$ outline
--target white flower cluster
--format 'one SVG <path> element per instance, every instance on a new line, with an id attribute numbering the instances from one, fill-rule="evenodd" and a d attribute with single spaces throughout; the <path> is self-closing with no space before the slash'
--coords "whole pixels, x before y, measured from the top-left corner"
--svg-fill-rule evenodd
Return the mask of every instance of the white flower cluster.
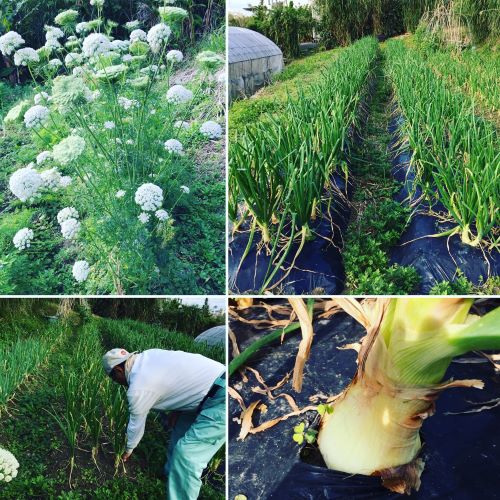
<path id="1" fill-rule="evenodd" d="M 162 189 L 158 186 L 154 184 L 150 183 L 145 183 L 138 188 L 135 194 L 135 203 L 139 205 L 144 211 L 154 211 L 160 208 L 162 204 L 163 200 L 163 193 Z"/>
<path id="2" fill-rule="evenodd" d="M 60 28 L 51 26 L 47 26 L 45 27 L 46 31 L 46 40 L 47 42 L 56 40 L 58 46 L 60 46 L 59 42 L 57 41 L 61 38 L 64 37 L 64 33 Z"/>
<path id="3" fill-rule="evenodd" d="M 183 193 L 188 194 L 190 193 L 190 191 L 189 187 L 188 187 L 184 185 L 183 185 L 181 186 L 180 187 L 181 191 L 183 191 Z"/>
<path id="4" fill-rule="evenodd" d="M 207 121 L 201 125 L 200 130 L 201 134 L 211 139 L 217 139 L 221 137 L 222 133 L 222 127 L 217 123 L 213 121 Z"/>
<path id="5" fill-rule="evenodd" d="M 125 196 L 126 192 L 125 190 L 120 190 L 116 192 L 115 195 L 116 198 L 119 199 L 123 198 Z"/>
<path id="6" fill-rule="evenodd" d="M 53 68 L 57 68 L 61 66 L 62 64 L 62 63 L 59 59 L 55 58 L 53 59 L 52 59 L 47 63 Z"/>
<path id="7" fill-rule="evenodd" d="M 49 100 L 49 94 L 43 91 L 39 93 L 37 93 L 34 97 L 34 103 L 37 105 L 41 104 L 41 103 Z"/>
<path id="8" fill-rule="evenodd" d="M 125 27 L 129 30 L 133 30 L 137 28 L 140 24 L 141 23 L 137 20 L 133 20 L 126 23 L 125 22 Z"/>
<path id="9" fill-rule="evenodd" d="M 44 124 L 48 118 L 49 114 L 49 110 L 47 107 L 40 105 L 35 105 L 27 110 L 24 116 L 24 122 L 27 128 L 33 128 Z"/>
<path id="10" fill-rule="evenodd" d="M 43 151 L 37 155 L 36 160 L 37 164 L 41 164 L 50 159 L 52 155 L 51 154 L 49 151 Z"/>
<path id="11" fill-rule="evenodd" d="M 61 177 L 61 173 L 54 167 L 50 169 L 42 172 L 41 171 L 40 175 L 43 181 L 43 187 L 50 190 L 56 190 L 60 187 Z"/>
<path id="12" fill-rule="evenodd" d="M 16 49 L 25 43 L 25 41 L 16 31 L 10 31 L 0 37 L 0 51 L 3 55 L 8 56 L 12 54 Z"/>
<path id="13" fill-rule="evenodd" d="M 150 219 L 150 214 L 146 213 L 147 212 L 142 212 L 138 217 L 139 221 L 144 224 L 146 224 Z"/>
<path id="14" fill-rule="evenodd" d="M 75 219 L 79 219 L 79 214 L 77 210 L 73 207 L 65 207 L 58 212 L 57 216 L 57 220 L 59 224 L 61 224 L 65 221 L 71 218 Z"/>
<path id="15" fill-rule="evenodd" d="M 97 56 L 101 54 L 108 52 L 113 48 L 107 36 L 99 33 L 92 33 L 85 38 L 83 42 L 82 51 L 85 56 L 89 58 Z"/>
<path id="16" fill-rule="evenodd" d="M 167 42 L 171 34 L 171 30 L 170 27 L 163 23 L 159 23 L 151 28 L 148 32 L 147 36 L 147 40 L 151 49 L 151 51 L 155 54 L 159 53 L 161 49 L 163 44 Z"/>
<path id="17" fill-rule="evenodd" d="M 19 199 L 24 202 L 36 195 L 37 192 L 43 184 L 43 180 L 39 173 L 30 166 L 19 169 L 12 174 L 9 181 L 9 187 L 12 193 Z"/>
<path id="18" fill-rule="evenodd" d="M 166 56 L 167 60 L 174 62 L 181 62 L 183 59 L 183 55 L 181 51 L 177 50 L 170 50 L 167 54 Z"/>
<path id="19" fill-rule="evenodd" d="M 77 24 L 75 28 L 77 33 L 82 33 L 86 31 L 89 31 L 90 27 L 88 22 L 81 22 Z"/>
<path id="20" fill-rule="evenodd" d="M 27 66 L 33 62 L 39 62 L 40 59 L 38 53 L 32 48 L 28 47 L 26 48 L 22 48 L 16 51 L 14 55 L 14 64 L 17 66 Z"/>
<path id="21" fill-rule="evenodd" d="M 59 41 L 55 38 L 48 38 L 45 43 L 44 48 L 48 49 L 49 52 L 60 49 L 62 46 Z"/>
<path id="22" fill-rule="evenodd" d="M 127 110 L 138 105 L 137 101 L 132 99 L 132 100 L 122 96 L 118 96 L 118 102 L 120 106 L 121 106 L 126 110 Z"/>
<path id="23" fill-rule="evenodd" d="M 90 5 L 100 8 L 102 8 L 104 5 L 104 0 L 90 0 Z"/>
<path id="24" fill-rule="evenodd" d="M 131 42 L 141 41 L 145 41 L 147 40 L 147 36 L 146 32 L 140 29 L 134 29 L 130 34 L 129 38 Z"/>
<path id="25" fill-rule="evenodd" d="M 189 101 L 193 98 L 193 93 L 188 89 L 181 85 L 173 85 L 167 92 L 166 97 L 168 102 L 175 104 L 185 103 Z"/>
<path id="26" fill-rule="evenodd" d="M 178 128 L 186 130 L 190 128 L 190 126 L 189 122 L 185 121 L 176 121 L 174 124 L 174 128 Z"/>
<path id="27" fill-rule="evenodd" d="M 54 146 L 52 154 L 55 161 L 56 161 L 63 165 L 66 165 L 74 161 L 83 153 L 86 144 L 84 139 L 82 137 L 75 135 L 71 135 L 61 141 L 61 142 Z"/>
<path id="28" fill-rule="evenodd" d="M 83 58 L 81 54 L 76 52 L 69 52 L 65 57 L 65 64 L 68 66 L 72 66 L 81 64 L 83 60 Z"/>
<path id="29" fill-rule="evenodd" d="M 131 43 L 127 40 L 112 40 L 111 45 L 114 50 L 121 51 L 123 52 L 127 50 Z"/>
<path id="30" fill-rule="evenodd" d="M 29 248 L 31 244 L 31 240 L 34 238 L 34 234 L 32 230 L 28 228 L 23 228 L 16 233 L 13 239 L 13 243 L 15 247 L 19 250 L 24 250 L 25 248 Z M 1 465 L 0 467 L 0 474 L 1 472 Z M 1 454 L 1 449 L 0 452 Z"/>
<path id="31" fill-rule="evenodd" d="M 73 276 L 77 282 L 82 282 L 86 280 L 87 279 L 90 272 L 90 267 L 87 261 L 83 260 L 79 260 L 81 261 L 76 261 L 73 266 L 72 271 Z"/>
<path id="32" fill-rule="evenodd" d="M 8 451 L 4 449 L 0 448 L 0 481 L 9 482 L 17 476 L 18 472 L 19 464 L 14 455 Z"/>
<path id="33" fill-rule="evenodd" d="M 81 227 L 80 223 L 77 219 L 73 218 L 69 218 L 65 220 L 60 224 L 62 234 L 64 238 L 70 240 L 75 239 L 79 232 Z"/>
<path id="34" fill-rule="evenodd" d="M 72 182 L 72 178 L 69 176 L 62 176 L 60 180 L 60 186 L 63 187 L 68 187 Z"/>
<path id="35" fill-rule="evenodd" d="M 104 122 L 104 128 L 108 130 L 114 129 L 116 126 L 114 122 L 112 121 L 108 121 Z"/>
<path id="36" fill-rule="evenodd" d="M 183 150 L 183 146 L 181 142 L 176 139 L 169 139 L 164 143 L 164 147 L 169 153 L 178 154 L 182 154 Z"/>
<path id="37" fill-rule="evenodd" d="M 164 221 L 168 220 L 170 216 L 169 215 L 167 211 L 163 209 L 162 209 L 155 211 L 155 215 L 160 221 Z"/>
<path id="38" fill-rule="evenodd" d="M 72 23 L 76 20 L 78 16 L 78 12 L 76 10 L 72 9 L 68 9 L 59 13 L 54 19 L 54 22 L 59 25 L 63 26 L 68 25 Z"/>

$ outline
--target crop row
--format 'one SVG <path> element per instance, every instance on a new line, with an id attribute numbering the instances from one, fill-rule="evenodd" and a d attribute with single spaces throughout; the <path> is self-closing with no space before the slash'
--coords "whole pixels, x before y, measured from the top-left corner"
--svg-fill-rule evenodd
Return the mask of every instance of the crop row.
<path id="1" fill-rule="evenodd" d="M 452 84 L 455 89 L 462 89 L 467 93 L 478 100 L 485 110 L 491 110 L 500 113 L 500 82 L 499 78 L 500 70 L 500 62 L 493 58 L 486 59 L 479 55 L 466 53 L 459 56 L 454 56 L 446 52 L 435 51 L 426 53 L 425 54 L 427 62 L 436 72 Z"/>
<path id="2" fill-rule="evenodd" d="M 198 353 L 216 360 L 223 363 L 225 355 L 223 348 L 219 348 L 209 347 L 202 343 L 195 342 L 193 338 L 183 333 L 169 331 L 157 326 L 146 324 L 131 320 L 124 320 L 118 321 L 107 319 L 100 319 L 98 323 L 98 327 L 103 339 L 104 344 L 109 348 L 122 347 L 126 349 L 130 352 L 135 351 L 142 351 L 147 349 L 158 348 L 170 350 L 181 350 L 187 352 Z"/>
<path id="3" fill-rule="evenodd" d="M 102 352 L 101 336 L 94 322 L 90 322 L 83 327 L 75 344 L 74 356 L 70 365 L 61 366 L 61 375 L 58 384 L 63 396 L 63 408 L 52 407 L 49 411 L 65 437 L 69 448 L 70 462 L 69 484 L 71 485 L 71 477 L 75 462 L 75 453 L 84 441 L 90 446 L 92 457 L 95 462 L 101 446 L 102 437 L 106 437 L 106 441 L 111 443 L 115 459 L 115 469 L 120 465 L 122 455 L 125 450 L 125 429 L 128 417 L 125 393 L 121 387 L 111 382 L 103 373 L 100 357 L 98 353 Z"/>
<path id="4" fill-rule="evenodd" d="M 322 209 L 330 204 L 335 192 L 329 181 L 333 173 L 338 172 L 347 177 L 345 153 L 351 131 L 357 120 L 359 105 L 365 94 L 369 76 L 377 55 L 377 41 L 373 38 L 364 38 L 342 52 L 324 73 L 321 83 L 314 84 L 306 93 L 301 89 L 296 97 L 289 97 L 282 112 L 277 115 L 269 114 L 237 135 L 230 147 L 229 174 L 230 197 L 229 202 L 229 215 L 236 227 L 248 218 L 251 226 L 250 246 L 256 229 L 260 231 L 263 242 L 274 247 L 273 255 L 278 243 L 285 233 L 285 224 L 289 234 L 288 249 L 295 238 L 301 241 L 297 254 L 301 251 L 306 240 L 313 237 L 310 226 L 311 221 L 322 214 Z M 276 268 L 284 261 L 287 251 L 281 252 Z M 239 214 L 239 202 L 244 202 L 243 214 Z M 263 288 L 272 280 L 272 274 L 264 284 Z"/>
<path id="5" fill-rule="evenodd" d="M 29 374 L 33 372 L 47 357 L 59 340 L 64 332 L 60 325 L 55 325 L 48 328 L 44 333 L 34 337 L 23 339 L 19 338 L 13 342 L 5 343 L 0 343 L 0 408 L 8 402 L 13 397 L 16 390 Z"/>
<path id="6" fill-rule="evenodd" d="M 441 202 L 448 213 L 445 218 L 451 218 L 457 225 L 446 234 L 460 234 L 464 243 L 475 246 L 485 243 L 493 247 L 496 243 L 495 228 L 498 223 L 499 186 L 497 181 L 500 167 L 500 156 L 497 132 L 494 125 L 476 115 L 473 101 L 447 88 L 446 83 L 430 69 L 420 55 L 414 51 L 406 49 L 401 41 L 390 41 L 387 46 L 388 73 L 394 88 L 395 97 L 405 120 L 400 131 L 402 142 L 407 138 L 413 152 L 412 161 L 418 182 L 431 204 Z"/>

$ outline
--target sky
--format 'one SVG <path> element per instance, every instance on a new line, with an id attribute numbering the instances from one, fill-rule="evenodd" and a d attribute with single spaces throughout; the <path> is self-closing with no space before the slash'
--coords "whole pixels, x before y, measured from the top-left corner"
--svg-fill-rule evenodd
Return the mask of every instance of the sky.
<path id="1" fill-rule="evenodd" d="M 232 13 L 245 14 L 250 14 L 249 12 L 244 10 L 244 8 L 250 5 L 254 6 L 259 4 L 261 0 L 227 0 L 228 12 Z M 309 4 L 309 0 L 294 0 L 294 6 L 305 5 Z M 264 5 L 269 7 L 268 0 L 264 0 Z"/>
<path id="2" fill-rule="evenodd" d="M 225 312 L 226 306 L 226 298 L 223 296 L 211 296 L 207 298 L 211 309 L 223 309 Z M 188 296 L 186 297 L 181 297 L 183 303 L 191 305 L 196 305 L 203 306 L 206 296 Z"/>

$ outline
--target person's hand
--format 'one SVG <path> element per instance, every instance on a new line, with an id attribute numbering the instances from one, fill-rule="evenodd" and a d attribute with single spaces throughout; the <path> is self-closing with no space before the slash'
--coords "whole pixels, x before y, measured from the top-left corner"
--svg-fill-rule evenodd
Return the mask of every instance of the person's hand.
<path id="1" fill-rule="evenodd" d="M 122 456 L 122 458 L 123 462 L 127 462 L 132 454 L 132 451 L 128 452 L 125 452 Z"/>

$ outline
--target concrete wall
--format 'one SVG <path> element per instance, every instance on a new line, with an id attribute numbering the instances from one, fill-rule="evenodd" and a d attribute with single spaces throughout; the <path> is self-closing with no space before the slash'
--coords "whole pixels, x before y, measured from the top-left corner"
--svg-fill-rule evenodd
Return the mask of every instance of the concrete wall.
<path id="1" fill-rule="evenodd" d="M 283 67 L 283 57 L 281 54 L 278 55 L 243 61 L 229 64 L 229 96 L 230 100 L 252 95 L 261 87 L 270 82 L 272 75 L 282 71 Z"/>

